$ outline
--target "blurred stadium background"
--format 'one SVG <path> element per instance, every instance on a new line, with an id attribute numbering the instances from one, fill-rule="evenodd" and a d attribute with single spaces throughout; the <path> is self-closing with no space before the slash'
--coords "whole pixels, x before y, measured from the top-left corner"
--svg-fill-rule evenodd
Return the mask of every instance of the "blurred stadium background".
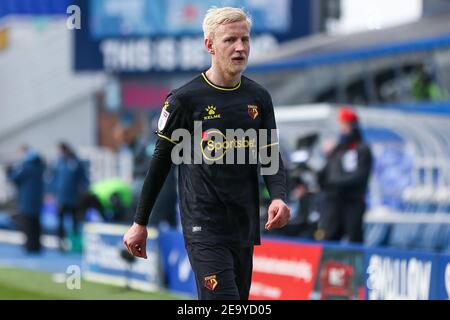
<path id="1" fill-rule="evenodd" d="M 155 141 L 154 130 L 166 94 L 209 66 L 209 56 L 203 48 L 201 24 L 205 11 L 212 5 L 231 5 L 245 8 L 253 17 L 252 51 L 247 75 L 265 86 L 272 95 L 285 158 L 291 175 L 302 174 L 315 191 L 314 171 L 324 164 L 321 148 L 337 134 L 336 109 L 344 105 L 355 107 L 361 119 L 364 135 L 371 145 L 376 158 L 367 198 L 369 205 L 364 222 L 364 246 L 345 243 L 324 243 L 300 231 L 304 228 L 315 228 L 320 218 L 320 202 L 308 207 L 308 219 L 302 222 L 296 214 L 285 231 L 264 238 L 264 245 L 256 250 L 252 298 L 273 299 L 448 299 L 450 289 L 450 1 L 446 0 L 229 0 L 225 1 L 175 0 L 0 0 L 0 299 L 160 299 L 195 298 L 195 287 L 179 229 L 174 173 L 167 183 L 152 216 L 149 241 L 151 256 L 147 261 L 128 260 L 122 249 L 122 235 L 131 222 L 131 214 L 122 223 L 102 221 L 94 214 L 86 217 L 80 246 L 73 245 L 64 253 L 57 250 L 57 219 L 54 200 L 47 196 L 41 215 L 45 250 L 41 254 L 28 255 L 21 249 L 24 239 L 16 219 L 15 190 L 6 177 L 6 168 L 20 160 L 19 147 L 26 143 L 40 152 L 50 165 L 55 160 L 57 142 L 68 141 L 88 165 L 91 184 L 115 176 L 128 181 L 137 199 Z M 298 212 L 297 202 L 292 200 L 293 213 Z"/>

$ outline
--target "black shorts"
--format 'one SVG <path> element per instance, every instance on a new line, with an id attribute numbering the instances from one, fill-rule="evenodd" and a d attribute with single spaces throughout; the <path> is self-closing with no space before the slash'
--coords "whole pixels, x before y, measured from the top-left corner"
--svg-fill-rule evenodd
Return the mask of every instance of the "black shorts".
<path id="1" fill-rule="evenodd" d="M 191 243 L 186 246 L 188 255 L 196 280 L 198 296 L 198 300 L 248 300 L 251 282 L 253 262 L 253 246 L 249 247 L 243 247 L 226 244 L 212 245 L 201 243 Z"/>

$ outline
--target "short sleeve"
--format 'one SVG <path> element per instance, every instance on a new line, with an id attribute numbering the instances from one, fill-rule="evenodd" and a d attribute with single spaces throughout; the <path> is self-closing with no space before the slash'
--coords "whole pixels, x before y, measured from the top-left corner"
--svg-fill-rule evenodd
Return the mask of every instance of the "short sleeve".
<path id="1" fill-rule="evenodd" d="M 173 141 L 171 137 L 173 132 L 177 129 L 187 129 L 187 115 L 186 108 L 182 106 L 178 98 L 171 92 L 167 97 L 164 103 L 158 122 L 156 134 L 160 137 L 169 141 L 175 144 L 179 141 Z"/>

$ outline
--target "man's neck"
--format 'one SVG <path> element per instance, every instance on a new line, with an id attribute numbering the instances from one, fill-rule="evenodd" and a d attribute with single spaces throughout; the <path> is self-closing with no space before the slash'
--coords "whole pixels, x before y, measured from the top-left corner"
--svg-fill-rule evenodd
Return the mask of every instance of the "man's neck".
<path id="1" fill-rule="evenodd" d="M 213 66 L 205 72 L 206 76 L 209 80 L 210 81 L 216 85 L 224 87 L 234 87 L 240 82 L 241 78 L 241 74 L 231 75 L 223 72 L 219 70 Z"/>

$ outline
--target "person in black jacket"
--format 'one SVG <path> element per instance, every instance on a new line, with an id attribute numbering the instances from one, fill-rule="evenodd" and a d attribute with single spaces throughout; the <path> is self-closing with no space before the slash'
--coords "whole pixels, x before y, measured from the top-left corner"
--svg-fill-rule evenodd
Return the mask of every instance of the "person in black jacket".
<path id="1" fill-rule="evenodd" d="M 318 177 L 321 188 L 325 193 L 326 200 L 325 210 L 321 224 L 321 229 L 324 231 L 323 240 L 340 240 L 343 236 L 347 236 L 350 242 L 363 243 L 363 215 L 366 209 L 365 198 L 366 193 L 373 160 L 370 148 L 363 140 L 358 123 L 358 117 L 352 109 L 346 107 L 340 109 L 338 115 L 338 119 L 340 126 L 340 138 L 338 144 L 327 154 L 327 162 L 325 166 L 319 173 Z"/>

